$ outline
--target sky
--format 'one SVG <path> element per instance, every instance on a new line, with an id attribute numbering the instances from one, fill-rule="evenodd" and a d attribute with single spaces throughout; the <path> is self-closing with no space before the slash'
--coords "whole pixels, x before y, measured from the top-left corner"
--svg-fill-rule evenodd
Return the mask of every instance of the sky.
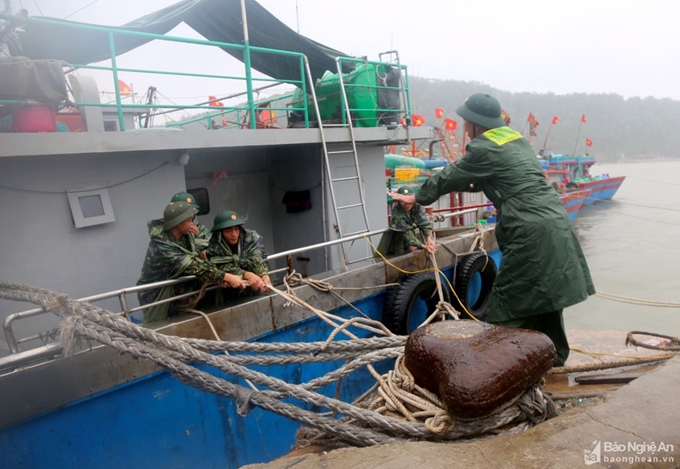
<path id="1" fill-rule="evenodd" d="M 398 49 L 401 62 L 408 65 L 410 74 L 426 78 L 476 81 L 505 91 L 565 94 L 576 93 L 615 93 L 627 98 L 632 96 L 680 99 L 680 2 L 676 0 L 479 0 L 470 1 L 442 0 L 345 0 L 341 2 L 325 0 L 259 0 L 261 4 L 291 28 L 316 41 L 349 54 L 378 60 L 378 53 Z M 119 25 L 176 2 L 171 0 L 12 0 L 14 9 L 24 6 L 32 16 L 42 15 L 107 25 Z M 221 72 L 241 73 L 243 65 L 227 61 L 226 54 L 216 51 L 219 55 L 207 57 L 195 54 L 183 60 L 219 66 Z M 151 52 L 140 53 L 136 61 L 146 65 L 166 63 L 169 52 L 160 48 Z M 198 37 L 187 25 L 181 25 L 171 35 Z M 173 83 L 161 87 L 172 99 L 180 99 Z M 150 77 L 136 78 L 135 90 L 146 89 Z M 208 89 L 205 94 L 219 95 L 229 89 Z"/>

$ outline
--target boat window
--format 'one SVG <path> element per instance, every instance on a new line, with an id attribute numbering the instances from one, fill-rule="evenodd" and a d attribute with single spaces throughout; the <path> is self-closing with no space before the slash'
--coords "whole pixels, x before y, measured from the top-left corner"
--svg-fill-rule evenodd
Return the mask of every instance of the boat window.
<path id="1" fill-rule="evenodd" d="M 107 189 L 96 189 L 98 190 L 69 192 L 67 194 L 74 222 L 76 228 L 80 228 L 108 223 L 115 221 L 112 207 Z"/>
<path id="2" fill-rule="evenodd" d="M 207 188 L 195 188 L 193 189 L 187 189 L 188 194 L 189 193 L 194 197 L 196 204 L 198 204 L 200 208 L 197 214 L 199 216 L 207 214 L 210 212 L 210 205 L 209 196 Z"/>

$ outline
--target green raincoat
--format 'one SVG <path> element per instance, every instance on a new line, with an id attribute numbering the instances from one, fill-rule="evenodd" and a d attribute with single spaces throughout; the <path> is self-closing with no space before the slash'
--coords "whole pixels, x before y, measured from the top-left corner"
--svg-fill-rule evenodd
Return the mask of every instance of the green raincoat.
<path id="1" fill-rule="evenodd" d="M 433 203 L 441 195 L 452 191 L 483 192 L 499 211 L 495 234 L 502 256 L 502 265 L 493 287 L 486 314 L 488 322 L 502 322 L 557 311 L 582 301 L 595 292 L 587 264 L 574 230 L 557 193 L 549 186 L 533 149 L 521 135 L 507 126 L 489 130 L 468 143 L 464 157 L 424 183 L 416 196 L 417 202 L 424 205 Z"/>
<path id="2" fill-rule="evenodd" d="M 163 219 L 150 221 L 148 225 L 150 240 L 140 278 L 136 285 L 142 285 L 189 275 L 196 275 L 202 282 L 209 281 L 218 284 L 222 283 L 225 274 L 210 263 L 200 258 L 200 252 L 197 248 L 194 236 L 190 234 L 183 236 L 178 240 L 169 232 L 162 229 Z M 142 291 L 137 294 L 141 305 L 169 298 L 174 295 L 193 290 L 195 286 L 191 283 L 186 283 L 178 286 L 170 286 Z M 143 323 L 146 324 L 168 318 L 169 302 L 151 307 L 145 310 Z"/>

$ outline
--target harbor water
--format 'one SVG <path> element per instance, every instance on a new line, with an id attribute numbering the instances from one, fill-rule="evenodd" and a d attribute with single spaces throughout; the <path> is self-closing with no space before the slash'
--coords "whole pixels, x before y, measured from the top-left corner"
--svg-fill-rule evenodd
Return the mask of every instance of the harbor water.
<path id="1" fill-rule="evenodd" d="M 680 304 L 680 292 L 677 265 L 680 258 L 680 182 L 676 175 L 680 173 L 680 160 L 664 160 L 659 161 L 618 164 L 599 164 L 593 167 L 592 173 L 627 177 L 612 200 L 584 208 L 577 217 L 574 224 L 589 265 L 597 291 L 629 298 L 639 304 L 617 302 L 596 295 L 581 303 L 565 310 L 565 324 L 568 329 L 613 330 L 628 332 L 635 330 L 680 336 L 680 308 L 645 306 L 647 300 Z"/>

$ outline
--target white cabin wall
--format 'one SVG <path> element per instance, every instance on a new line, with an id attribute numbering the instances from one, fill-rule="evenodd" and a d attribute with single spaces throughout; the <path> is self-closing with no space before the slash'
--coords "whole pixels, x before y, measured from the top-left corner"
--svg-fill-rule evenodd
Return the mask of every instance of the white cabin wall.
<path id="1" fill-rule="evenodd" d="M 127 153 L 123 154 L 39 156 L 27 158 L 0 158 L 0 198 L 5 201 L 0 206 L 0 215 L 3 221 L 0 225 L 0 278 L 34 285 L 68 294 L 71 298 L 79 298 L 134 285 L 139 277 L 148 243 L 147 221 L 162 217 L 164 208 L 174 193 L 185 189 L 184 167 L 178 164 L 176 157 L 162 151 L 142 154 Z M 92 187 L 110 186 L 108 190 L 115 218 L 115 222 L 76 230 L 65 191 Z M 56 317 L 50 314 L 34 319 L 16 322 L 17 337 L 21 337 L 24 330 L 45 330 L 58 324 Z M 0 320 L 12 313 L 31 308 L 32 305 L 0 300 Z M 110 309 L 119 308 L 117 301 L 100 304 Z M 131 294 L 130 302 L 136 305 L 136 298 Z"/>
<path id="2" fill-rule="evenodd" d="M 247 217 L 246 228 L 253 229 L 263 236 L 265 246 L 271 253 L 272 239 L 271 215 L 269 204 L 268 172 L 269 158 L 264 150 L 252 149 L 246 153 L 241 149 L 230 149 L 222 151 L 196 155 L 191 158 L 186 171 L 186 185 L 188 189 L 205 188 L 209 191 L 210 212 L 199 217 L 199 221 L 211 229 L 214 223 L 215 216 L 225 209 L 234 210 L 241 216 Z M 214 180 L 212 176 L 223 171 L 227 177 Z"/>
<path id="3" fill-rule="evenodd" d="M 263 236 L 264 245 L 270 255 L 299 247 L 323 242 L 323 229 L 320 179 L 321 175 L 321 149 L 319 145 L 282 145 L 266 148 L 228 149 L 218 153 L 198 154 L 192 157 L 187 167 L 187 188 L 204 187 L 208 189 L 211 204 L 210 213 L 198 218 L 210 229 L 213 225 L 214 218 L 222 209 L 231 209 L 248 217 L 247 228 L 253 229 Z M 324 250 L 316 250 L 293 256 L 295 269 L 306 274 L 326 271 Z M 299 191 L 311 189 L 312 210 L 296 213 L 286 213 L 286 206 L 281 202 L 286 191 Z M 212 180 L 215 171 L 225 171 L 228 177 L 218 180 L 214 186 Z M 272 269 L 286 266 L 285 259 L 272 264 Z M 299 262 L 296 257 L 309 257 L 309 262 Z"/>

